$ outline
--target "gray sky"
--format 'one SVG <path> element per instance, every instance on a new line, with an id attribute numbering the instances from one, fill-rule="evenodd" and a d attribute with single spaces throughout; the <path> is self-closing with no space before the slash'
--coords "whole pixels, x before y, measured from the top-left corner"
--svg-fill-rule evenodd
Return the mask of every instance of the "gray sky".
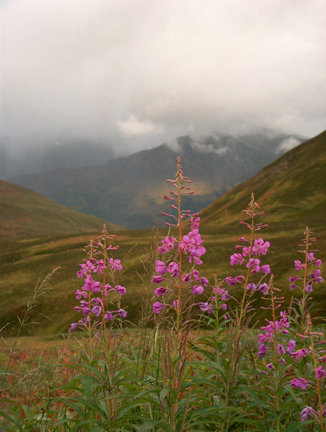
<path id="1" fill-rule="evenodd" d="M 1 61 L 2 134 L 24 135 L 40 131 L 67 131 L 82 136 L 109 137 L 128 150 L 155 145 L 186 133 L 203 133 L 218 130 L 234 133 L 245 132 L 254 127 L 277 128 L 311 137 L 325 130 L 326 108 L 326 28 L 325 24 L 326 4 L 324 0 L 45 0 L 2 0 L 0 8 L 2 25 L 1 50 Z"/>

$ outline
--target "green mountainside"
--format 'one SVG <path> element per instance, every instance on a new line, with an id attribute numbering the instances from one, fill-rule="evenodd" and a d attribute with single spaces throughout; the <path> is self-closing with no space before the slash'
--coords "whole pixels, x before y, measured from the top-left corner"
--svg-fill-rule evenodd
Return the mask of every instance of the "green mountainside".
<path id="1" fill-rule="evenodd" d="M 326 131 L 312 139 L 287 152 L 276 161 L 263 169 L 251 178 L 236 187 L 202 211 L 201 216 L 203 225 L 207 227 L 219 226 L 226 230 L 233 225 L 242 209 L 246 208 L 251 192 L 255 193 L 255 198 L 267 213 L 273 231 L 281 230 L 290 227 L 310 225 L 322 230 L 326 229 Z"/>
<path id="2" fill-rule="evenodd" d="M 26 188 L 6 181 L 0 180 L 0 240 L 6 240 L 20 238 L 36 237 L 53 234 L 69 234 L 97 231 L 101 229 L 105 221 L 93 216 L 82 214 Z M 107 222 L 108 229 L 112 230 L 121 229 L 121 227 Z"/>
<path id="3" fill-rule="evenodd" d="M 63 168 L 15 177 L 12 181 L 27 187 L 75 210 L 96 216 L 131 229 L 151 228 L 155 226 L 155 218 L 160 227 L 165 225 L 160 212 L 169 209 L 168 202 L 162 205 L 161 195 L 166 192 L 166 179 L 174 175 L 176 157 L 180 154 L 185 172 L 190 173 L 195 186 L 195 195 L 187 199 L 185 205 L 193 211 L 198 212 L 239 183 L 249 178 L 266 165 L 275 160 L 283 151 L 282 146 L 292 140 L 297 144 L 303 142 L 304 138 L 292 135 L 278 134 L 266 131 L 257 135 L 239 137 L 219 133 L 200 139 L 195 139 L 189 136 L 181 137 L 173 144 L 163 144 L 155 148 L 138 152 L 126 157 L 115 159 L 104 165 L 95 165 L 82 168 Z"/>

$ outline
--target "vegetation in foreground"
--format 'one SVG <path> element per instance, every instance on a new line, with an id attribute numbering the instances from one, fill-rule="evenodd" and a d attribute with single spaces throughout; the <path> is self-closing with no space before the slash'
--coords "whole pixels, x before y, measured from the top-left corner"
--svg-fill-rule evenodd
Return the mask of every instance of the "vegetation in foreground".
<path id="1" fill-rule="evenodd" d="M 268 259 L 271 242 L 263 239 L 262 231 L 266 226 L 261 218 L 263 214 L 253 196 L 245 211 L 245 220 L 241 222 L 249 236 L 241 235 L 230 258 L 230 265 L 238 270 L 223 279 L 206 277 L 202 267 L 208 245 L 199 232 L 200 218 L 181 208 L 181 196 L 193 193 L 179 161 L 175 179 L 168 180 L 172 189 L 166 199 L 172 202 L 172 213 L 164 215 L 170 218 L 171 231 L 158 243 L 154 236 L 142 283 L 146 287 L 141 319 L 134 339 L 124 330 L 128 312 L 122 306 L 122 299 L 128 295 L 121 260 L 116 257 L 117 246 L 105 227 L 100 237 L 91 241 L 86 251 L 88 255 L 77 272 L 80 283 L 76 293 L 78 318 L 71 325 L 71 331 L 82 331 L 84 335 L 78 348 L 71 349 L 69 344 L 62 350 L 55 365 L 48 365 L 47 376 L 39 360 L 23 378 L 12 369 L 16 345 L 15 340 L 1 378 L 2 422 L 7 431 L 160 431 L 324 431 L 326 410 L 324 333 L 312 317 L 314 290 L 323 281 L 321 273 L 322 262 L 316 249 L 314 235 L 307 227 L 298 252 L 294 254 L 294 267 L 289 278 L 290 289 L 298 294 L 287 308 L 271 263 Z M 37 286 L 20 323 L 19 332 L 28 324 L 28 315 L 46 287 L 47 280 Z M 257 295 L 267 318 L 257 331 L 248 330 L 257 306 Z M 240 300 L 232 295 L 235 286 L 241 293 Z M 153 331 L 147 328 L 150 322 L 154 323 Z M 201 298 L 206 291 L 206 300 Z"/>

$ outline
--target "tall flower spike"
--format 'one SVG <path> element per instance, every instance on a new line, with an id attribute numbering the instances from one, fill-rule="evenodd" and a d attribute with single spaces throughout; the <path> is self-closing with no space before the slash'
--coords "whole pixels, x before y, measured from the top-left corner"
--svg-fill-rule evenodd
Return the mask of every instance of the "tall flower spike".
<path id="1" fill-rule="evenodd" d="M 177 260 L 174 256 L 175 261 L 169 261 L 169 256 L 165 261 L 157 260 L 155 270 L 158 275 L 153 276 L 153 283 L 157 284 L 164 281 L 164 285 L 168 284 L 174 288 L 172 290 L 164 286 L 156 288 L 154 294 L 157 296 L 163 296 L 170 290 L 177 299 L 170 304 L 155 302 L 153 308 L 155 314 L 160 314 L 162 310 L 167 305 L 176 309 L 177 319 L 177 334 L 179 334 L 181 309 L 185 303 L 182 299 L 186 293 L 189 299 L 191 295 L 200 295 L 208 285 L 208 281 L 205 277 L 200 278 L 198 271 L 192 268 L 191 272 L 185 273 L 184 268 L 187 260 L 192 266 L 203 264 L 202 257 L 206 252 L 199 230 L 200 219 L 197 214 L 191 215 L 190 210 L 183 210 L 181 207 L 181 199 L 183 195 L 188 195 L 194 193 L 189 186 L 184 186 L 192 181 L 184 175 L 180 157 L 177 157 L 177 171 L 174 180 L 168 179 L 167 182 L 171 184 L 175 190 L 169 190 L 170 196 L 164 194 L 164 199 L 176 201 L 176 205 L 172 203 L 171 208 L 176 211 L 176 215 L 168 214 L 162 211 L 162 215 L 171 217 L 176 221 L 173 223 L 165 223 L 169 226 L 176 227 L 178 231 L 178 236 L 167 236 L 161 241 L 162 245 L 158 247 L 158 252 L 165 255 L 177 249 Z M 183 219 L 190 218 L 190 222 L 184 225 L 185 226 L 190 225 L 190 231 L 185 235 L 183 235 Z M 198 305 L 198 303 L 193 301 L 191 306 Z"/>

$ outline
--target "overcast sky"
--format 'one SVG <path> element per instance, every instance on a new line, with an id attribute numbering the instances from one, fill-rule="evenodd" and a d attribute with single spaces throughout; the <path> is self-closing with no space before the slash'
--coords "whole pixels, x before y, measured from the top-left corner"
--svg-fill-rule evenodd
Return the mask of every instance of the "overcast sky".
<path id="1" fill-rule="evenodd" d="M 80 136 L 106 137 L 130 150 L 155 145 L 186 133 L 203 134 L 216 130 L 234 133 L 245 132 L 251 128 L 270 127 L 311 137 L 325 130 L 326 108 L 326 28 L 325 24 L 326 4 L 324 0 L 2 0 L 0 8 L 2 29 L 1 42 L 1 133 L 13 136 L 24 135 L 40 131 L 67 131 Z"/>

